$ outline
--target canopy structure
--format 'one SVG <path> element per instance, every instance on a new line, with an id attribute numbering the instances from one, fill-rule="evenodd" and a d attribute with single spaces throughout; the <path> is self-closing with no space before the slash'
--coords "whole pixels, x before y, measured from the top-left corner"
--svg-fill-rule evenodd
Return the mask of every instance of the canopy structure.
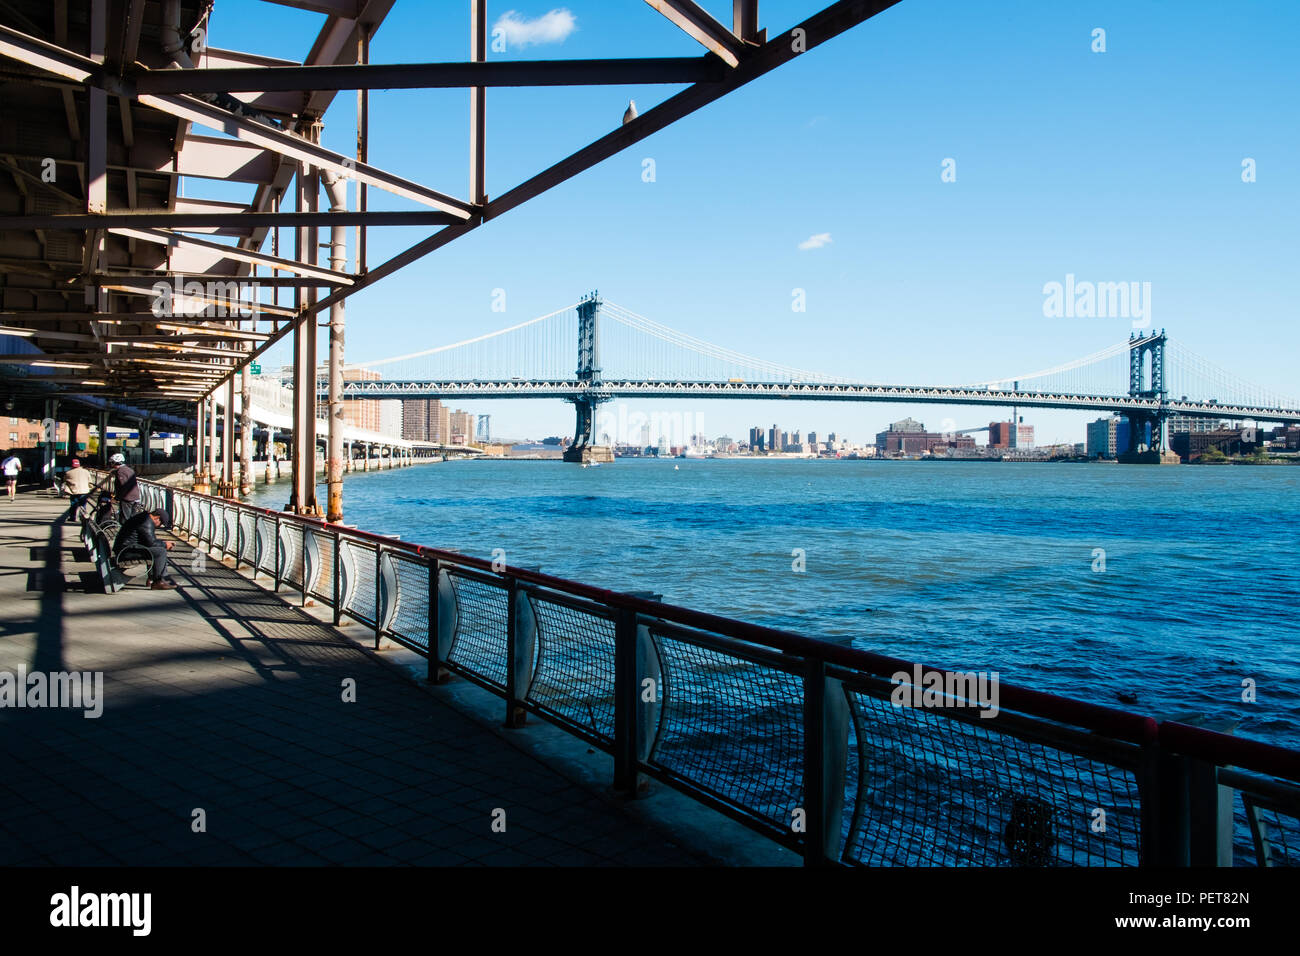
<path id="1" fill-rule="evenodd" d="M 343 304 L 349 296 L 877 14 L 899 0 L 842 0 L 776 34 L 759 27 L 758 0 L 734 0 L 730 24 L 721 22 L 692 0 L 644 0 L 701 47 L 698 56 L 569 60 L 489 60 L 486 0 L 462 0 L 468 7 L 468 57 L 462 62 L 379 64 L 370 62 L 369 47 L 397 0 L 262 0 L 325 15 L 301 63 L 208 46 L 213 0 L 4 0 L 0 7 L 0 397 L 14 413 L 49 416 L 52 401 L 93 414 L 166 422 L 216 440 L 214 393 L 223 392 L 225 454 L 217 482 L 222 492 L 235 494 L 233 396 L 247 364 L 285 336 L 293 336 L 295 360 L 294 488 L 289 507 L 315 514 L 316 316 L 328 311 L 330 327 L 330 512 L 334 517 L 335 463 L 341 452 Z M 489 199 L 485 170 L 488 88 L 630 84 L 670 84 L 685 88 L 556 163 Z M 448 183 L 423 184 L 389 171 L 367 146 L 371 90 L 454 87 L 468 90 L 468 194 L 458 196 Z M 338 154 L 319 143 L 325 115 L 340 90 L 356 90 L 356 153 Z M 430 227 L 428 236 L 385 262 L 367 262 L 367 230 L 396 225 Z M 245 183 L 248 201 L 232 201 L 229 187 L 203 196 L 203 182 Z M 444 10 L 448 29 L 464 29 L 466 15 Z M 348 180 L 357 181 L 355 209 L 346 205 Z M 279 248 L 282 229 L 293 236 L 292 249 Z M 402 209 L 382 208 L 400 196 Z"/>

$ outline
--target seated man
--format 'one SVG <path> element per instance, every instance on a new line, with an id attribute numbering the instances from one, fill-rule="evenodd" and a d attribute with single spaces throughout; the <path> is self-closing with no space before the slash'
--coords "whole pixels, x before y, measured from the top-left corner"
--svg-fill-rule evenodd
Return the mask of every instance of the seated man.
<path id="1" fill-rule="evenodd" d="M 80 509 L 89 497 L 91 486 L 91 473 L 82 467 L 79 460 L 75 458 L 71 460 L 71 466 L 64 474 L 63 479 L 65 487 L 71 499 L 70 506 L 65 515 L 65 520 L 70 520 L 76 517 Z"/>
<path id="2" fill-rule="evenodd" d="M 163 524 L 164 516 L 160 508 L 150 512 L 141 511 L 132 515 L 125 521 L 117 535 L 114 545 L 114 554 L 120 554 L 125 548 L 134 546 L 148 550 L 153 556 L 151 573 L 150 588 L 159 590 L 174 589 L 177 585 L 164 576 L 168 564 L 167 553 L 174 545 L 170 542 L 159 542 L 155 535 L 155 529 Z"/>

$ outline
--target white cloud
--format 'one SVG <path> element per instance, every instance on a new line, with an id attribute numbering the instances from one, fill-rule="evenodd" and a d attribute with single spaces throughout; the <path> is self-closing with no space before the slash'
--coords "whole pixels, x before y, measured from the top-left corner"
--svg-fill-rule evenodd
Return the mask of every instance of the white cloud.
<path id="1" fill-rule="evenodd" d="M 798 245 L 799 250 L 808 250 L 820 248 L 831 243 L 832 239 L 830 233 L 822 233 L 813 235 Z"/>
<path id="2" fill-rule="evenodd" d="M 576 18 L 566 7 L 549 11 L 540 17 L 529 19 L 514 10 L 510 10 L 497 19 L 492 30 L 492 36 L 497 36 L 499 30 L 506 42 L 507 48 L 521 48 L 533 45 L 563 42 L 576 28 Z"/>

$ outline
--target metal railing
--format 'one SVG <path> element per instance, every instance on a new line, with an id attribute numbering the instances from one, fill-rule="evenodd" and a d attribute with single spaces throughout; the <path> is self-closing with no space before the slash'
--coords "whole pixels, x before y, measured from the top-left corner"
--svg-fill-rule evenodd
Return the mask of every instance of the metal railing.
<path id="1" fill-rule="evenodd" d="M 688 794 L 818 864 L 901 865 L 1300 865 L 1300 752 L 1004 684 L 998 687 L 999 712 L 992 718 L 951 697 L 944 706 L 897 706 L 898 673 L 913 675 L 913 663 L 517 568 L 496 569 L 486 560 L 141 481 L 145 504 L 167 510 L 179 534 L 293 590 L 372 630 L 376 647 L 384 637 L 426 656 L 430 682 L 458 675 L 502 697 L 509 728 L 534 713 L 614 757 L 614 787 L 635 795 L 643 774 Z M 924 666 L 921 682 L 948 675 Z"/>

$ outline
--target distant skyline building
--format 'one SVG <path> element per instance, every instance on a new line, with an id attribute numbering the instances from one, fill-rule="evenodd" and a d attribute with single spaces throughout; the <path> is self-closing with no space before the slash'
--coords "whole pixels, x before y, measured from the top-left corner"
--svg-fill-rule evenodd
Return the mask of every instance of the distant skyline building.
<path id="1" fill-rule="evenodd" d="M 407 440 L 441 443 L 450 443 L 451 431 L 450 412 L 437 398 L 432 399 L 406 399 L 402 401 L 402 437 Z"/>
<path id="2" fill-rule="evenodd" d="M 1129 442 L 1129 423 L 1127 419 L 1119 416 L 1113 416 L 1097 419 L 1087 425 L 1086 455 L 1090 458 L 1116 459 L 1120 453 L 1128 450 Z"/>

